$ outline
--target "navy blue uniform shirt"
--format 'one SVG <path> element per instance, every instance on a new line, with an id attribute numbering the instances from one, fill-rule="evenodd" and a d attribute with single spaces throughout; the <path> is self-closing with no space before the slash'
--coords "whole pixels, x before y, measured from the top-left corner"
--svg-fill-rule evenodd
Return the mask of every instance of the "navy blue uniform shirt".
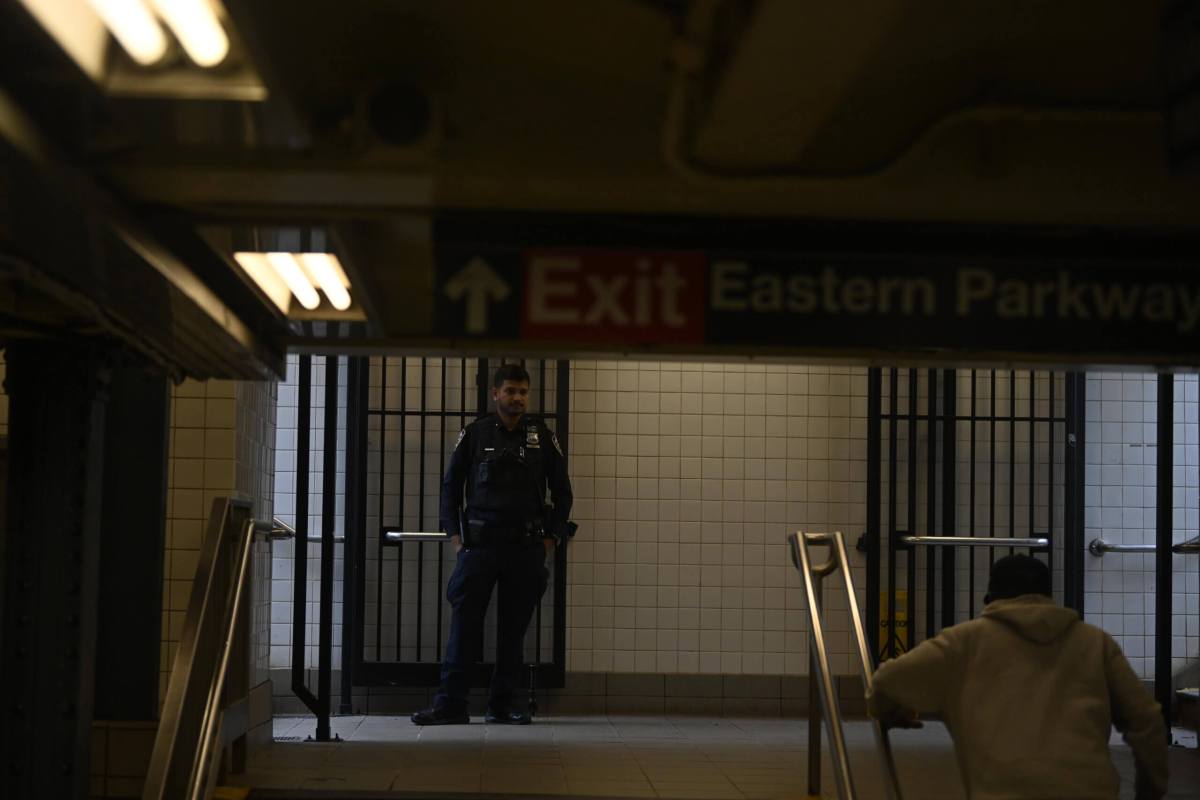
<path id="1" fill-rule="evenodd" d="M 522 416 L 513 430 L 509 431 L 497 415 L 492 414 L 473 422 L 463 429 L 448 464 L 441 488 L 440 519 L 442 530 L 451 535 L 461 535 L 460 511 L 465 496 L 467 520 L 483 520 L 490 525 L 520 528 L 528 524 L 541 522 L 547 535 L 564 536 L 573 498 L 564 455 L 555 436 L 540 419 L 527 414 Z M 548 509 L 544 504 L 548 487 L 553 507 Z"/>

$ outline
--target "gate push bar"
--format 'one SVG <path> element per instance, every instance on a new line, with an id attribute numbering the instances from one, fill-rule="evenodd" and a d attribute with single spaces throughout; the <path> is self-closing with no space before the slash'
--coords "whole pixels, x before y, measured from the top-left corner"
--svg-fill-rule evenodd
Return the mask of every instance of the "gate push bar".
<path id="1" fill-rule="evenodd" d="M 397 545 L 407 542 L 434 542 L 449 541 L 450 535 L 444 532 L 415 532 L 386 528 L 383 531 L 383 543 L 389 545 Z"/>
<path id="2" fill-rule="evenodd" d="M 1050 547 L 1050 539 L 1040 537 L 1028 538 L 955 536 L 900 536 L 900 543 L 911 546 L 959 546 L 982 547 L 1025 547 L 1035 549 L 1046 549 Z"/>
<path id="3" fill-rule="evenodd" d="M 1102 539 L 1093 539 L 1088 546 L 1089 552 L 1095 556 L 1102 556 L 1108 552 L 1121 554 L 1138 553 L 1156 553 L 1156 544 L 1111 544 Z M 1190 540 L 1172 545 L 1171 552 L 1178 554 L 1200 554 L 1200 535 Z"/>

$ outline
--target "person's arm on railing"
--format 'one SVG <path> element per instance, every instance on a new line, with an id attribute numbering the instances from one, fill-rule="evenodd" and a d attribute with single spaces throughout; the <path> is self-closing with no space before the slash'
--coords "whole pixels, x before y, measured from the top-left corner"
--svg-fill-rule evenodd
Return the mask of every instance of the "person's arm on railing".
<path id="1" fill-rule="evenodd" d="M 1165 794 L 1167 787 L 1167 735 L 1160 707 L 1146 690 L 1112 637 L 1104 634 L 1105 671 L 1109 689 L 1111 712 L 1114 725 L 1132 749 L 1136 767 L 1136 800 L 1156 800 Z"/>
<path id="2" fill-rule="evenodd" d="M 920 644 L 907 654 L 882 663 L 873 675 L 871 689 L 867 697 L 868 713 L 886 727 L 920 727 L 916 717 L 921 714 L 939 714 L 943 712 L 948 684 L 954 680 L 954 670 L 951 666 L 951 643 L 944 632 Z"/>

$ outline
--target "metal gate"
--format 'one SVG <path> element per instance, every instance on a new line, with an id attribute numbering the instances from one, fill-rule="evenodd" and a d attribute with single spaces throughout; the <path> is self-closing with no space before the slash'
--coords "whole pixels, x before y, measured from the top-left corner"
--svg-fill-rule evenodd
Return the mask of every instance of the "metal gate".
<path id="1" fill-rule="evenodd" d="M 454 563 L 454 551 L 448 541 L 406 541 L 400 533 L 439 532 L 439 494 L 446 463 L 462 426 L 488 413 L 491 372 L 506 360 L 481 358 L 377 357 L 362 359 L 352 378 L 347 471 L 347 498 L 359 509 L 351 556 L 355 597 L 347 622 L 352 638 L 354 685 L 437 686 L 450 610 L 443 594 Z M 562 688 L 565 675 L 566 548 L 556 549 L 549 592 L 538 606 L 527 638 L 525 662 L 530 666 L 529 680 L 538 687 Z M 508 359 L 524 365 L 532 377 L 528 412 L 544 419 L 566 449 L 568 445 L 569 361 Z M 495 603 L 491 605 L 485 630 L 484 657 L 495 654 Z M 474 672 L 473 683 L 483 687 L 490 676 L 491 663 L 481 663 Z"/>
<path id="2" fill-rule="evenodd" d="M 1033 553 L 1051 565 L 1055 595 L 1068 607 L 1083 610 L 1083 472 L 1085 375 L 1041 370 L 872 369 L 868 378 L 868 531 L 861 544 L 867 555 L 867 627 L 873 651 L 879 659 L 894 657 L 945 627 L 973 617 L 981 606 L 990 566 L 998 556 L 1020 551 Z"/>

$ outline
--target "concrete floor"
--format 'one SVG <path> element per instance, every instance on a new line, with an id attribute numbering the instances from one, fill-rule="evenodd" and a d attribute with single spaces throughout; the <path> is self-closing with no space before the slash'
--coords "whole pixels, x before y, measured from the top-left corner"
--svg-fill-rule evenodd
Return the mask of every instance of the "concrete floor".
<path id="1" fill-rule="evenodd" d="M 249 771 L 230 782 L 259 789 L 330 791 L 346 797 L 437 793 L 659 798 L 793 798 L 805 796 L 807 739 L 804 719 L 629 716 L 541 716 L 529 727 L 482 725 L 417 728 L 404 717 L 352 716 L 334 718 L 332 728 L 344 741 L 327 743 L 303 742 L 315 729 L 311 717 L 280 717 L 275 720 L 276 743 L 253 761 Z M 908 800 L 946 800 L 965 797 L 946 730 L 938 723 L 929 723 L 923 730 L 895 732 L 892 737 L 903 789 Z M 847 737 L 860 798 L 884 798 L 869 726 L 863 721 L 848 722 Z M 1200 751 L 1172 748 L 1171 798 L 1196 798 L 1200 780 Z M 1127 747 L 1114 740 L 1113 757 L 1125 780 L 1122 797 L 1131 797 L 1132 761 Z M 826 760 L 823 797 L 836 797 Z"/>

